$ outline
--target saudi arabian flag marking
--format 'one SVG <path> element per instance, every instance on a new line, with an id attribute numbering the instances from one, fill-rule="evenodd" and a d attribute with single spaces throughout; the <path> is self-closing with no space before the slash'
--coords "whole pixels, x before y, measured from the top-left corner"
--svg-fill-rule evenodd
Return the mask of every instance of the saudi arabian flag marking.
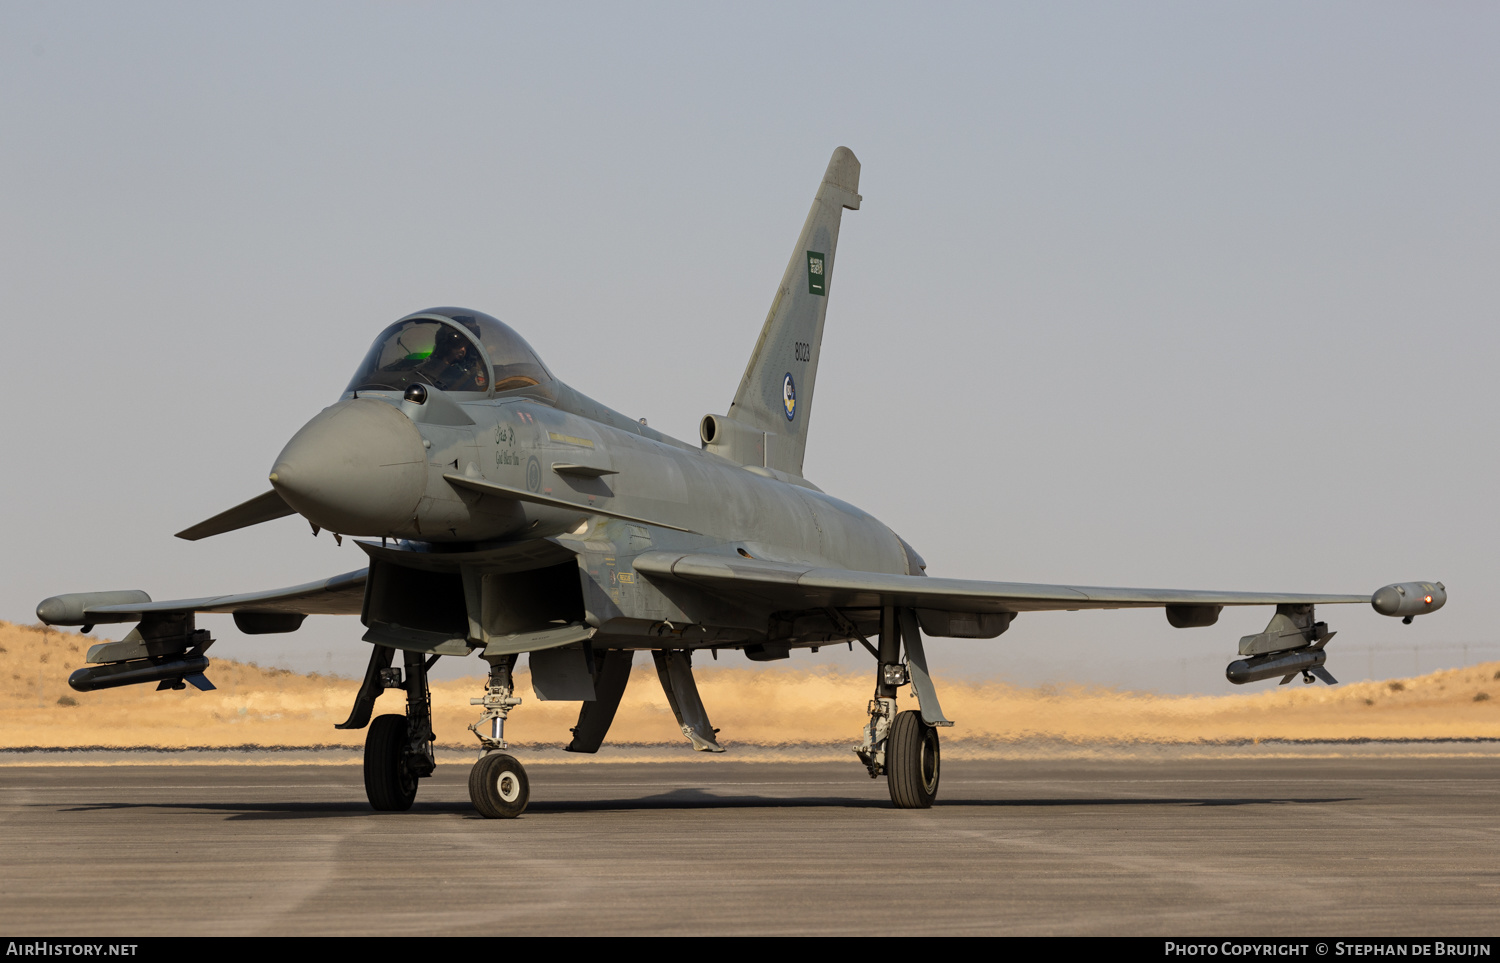
<path id="1" fill-rule="evenodd" d="M 807 251 L 809 290 L 812 295 L 826 296 L 825 258 L 822 253 Z"/>

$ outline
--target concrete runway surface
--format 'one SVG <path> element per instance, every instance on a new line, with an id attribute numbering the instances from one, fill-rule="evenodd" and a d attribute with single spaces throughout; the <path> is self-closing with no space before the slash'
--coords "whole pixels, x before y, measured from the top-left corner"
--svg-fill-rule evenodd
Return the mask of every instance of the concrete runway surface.
<path id="1" fill-rule="evenodd" d="M 746 762 L 719 759 L 653 763 L 529 763 L 533 805 L 519 821 L 486 821 L 467 804 L 465 764 L 442 764 L 408 814 L 374 814 L 365 803 L 358 765 L 8 765 L 0 769 L 0 935 L 872 934 L 1315 935 L 1495 936 L 1500 927 L 1500 756 L 1439 756 L 1048 761 L 946 760 L 939 804 L 930 811 L 893 811 L 883 781 L 871 781 L 857 764 Z"/>

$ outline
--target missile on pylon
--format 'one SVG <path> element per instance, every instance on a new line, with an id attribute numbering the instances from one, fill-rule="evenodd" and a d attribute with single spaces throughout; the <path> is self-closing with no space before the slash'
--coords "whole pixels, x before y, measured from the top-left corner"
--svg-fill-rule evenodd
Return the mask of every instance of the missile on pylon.
<path id="1" fill-rule="evenodd" d="M 1298 673 L 1316 677 L 1329 684 L 1338 683 L 1325 668 L 1328 653 L 1320 646 L 1270 653 L 1232 662 L 1226 669 L 1226 677 L 1230 682 L 1239 685 L 1283 675 L 1283 684 Z"/>
<path id="2" fill-rule="evenodd" d="M 93 665 L 78 669 L 69 676 L 68 683 L 75 691 L 86 692 L 129 685 L 153 682 L 163 682 L 162 688 L 181 688 L 184 681 L 201 690 L 210 690 L 216 687 L 203 675 L 211 661 L 202 655 L 183 658 L 147 658 Z"/>

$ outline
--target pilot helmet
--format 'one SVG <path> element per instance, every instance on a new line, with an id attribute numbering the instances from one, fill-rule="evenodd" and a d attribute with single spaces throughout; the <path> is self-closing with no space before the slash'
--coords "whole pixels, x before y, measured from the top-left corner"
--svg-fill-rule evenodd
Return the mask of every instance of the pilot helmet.
<path id="1" fill-rule="evenodd" d="M 434 338 L 433 355 L 440 359 L 446 359 L 457 353 L 458 349 L 468 349 L 471 343 L 454 327 L 445 324 L 439 326 Z"/>

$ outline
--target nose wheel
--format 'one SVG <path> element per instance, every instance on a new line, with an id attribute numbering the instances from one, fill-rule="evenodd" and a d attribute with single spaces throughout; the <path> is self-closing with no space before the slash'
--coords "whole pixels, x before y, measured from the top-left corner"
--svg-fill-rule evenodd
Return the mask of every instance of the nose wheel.
<path id="1" fill-rule="evenodd" d="M 494 752 L 481 757 L 471 770 L 469 781 L 469 790 L 471 801 L 477 811 L 486 818 L 515 818 L 525 810 L 529 800 L 529 782 L 523 766 L 514 757 L 504 753 Z"/>

